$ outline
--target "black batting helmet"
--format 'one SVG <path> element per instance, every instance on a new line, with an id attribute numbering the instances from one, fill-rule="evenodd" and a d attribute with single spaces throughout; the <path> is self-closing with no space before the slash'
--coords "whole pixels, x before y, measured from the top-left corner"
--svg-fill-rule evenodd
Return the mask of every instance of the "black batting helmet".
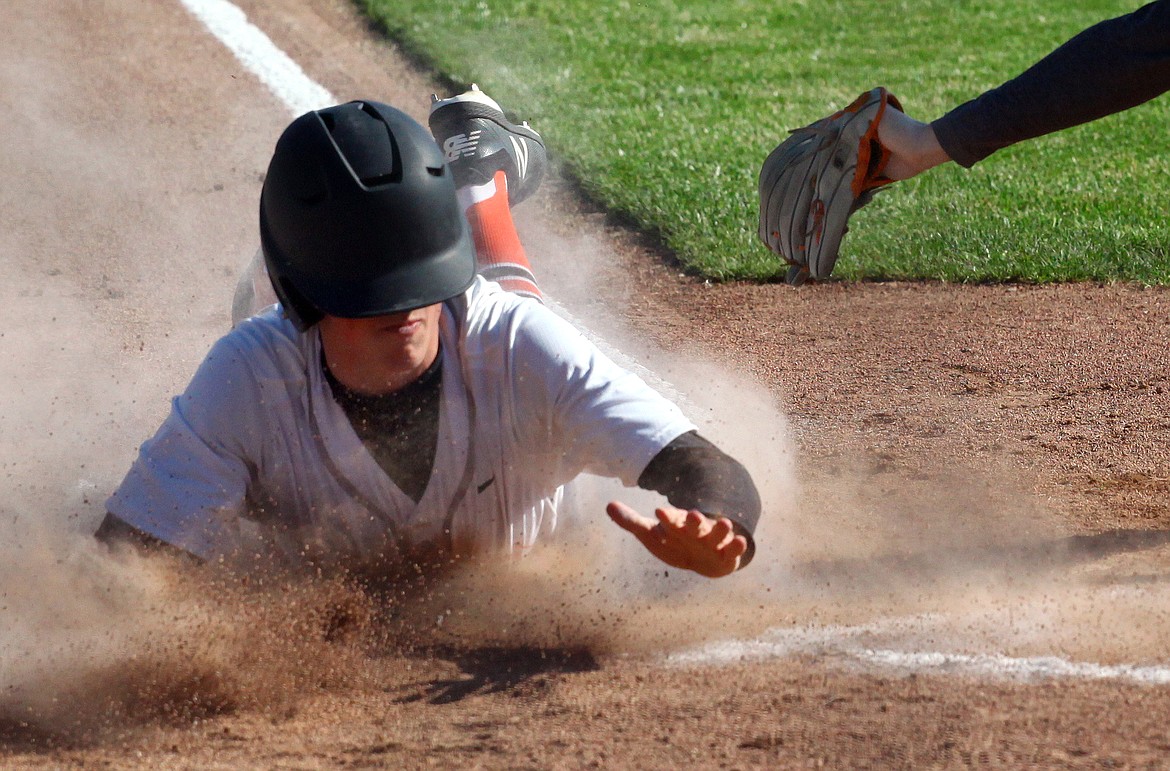
<path id="1" fill-rule="evenodd" d="M 440 302 L 465 291 L 475 276 L 474 246 L 456 197 L 453 179 L 433 138 L 419 123 L 393 107 L 373 101 L 356 101 L 304 114 L 291 123 L 278 140 L 260 196 L 260 241 L 273 288 L 289 318 L 304 332 L 326 314 L 346 318 L 359 318 L 400 312 Z"/>

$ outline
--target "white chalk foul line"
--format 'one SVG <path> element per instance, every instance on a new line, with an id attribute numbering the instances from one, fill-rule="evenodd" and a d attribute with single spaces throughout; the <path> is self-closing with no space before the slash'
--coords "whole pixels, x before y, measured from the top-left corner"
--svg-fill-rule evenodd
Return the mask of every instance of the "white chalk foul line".
<path id="1" fill-rule="evenodd" d="M 958 673 L 1025 680 L 1055 678 L 1092 679 L 1122 679 L 1149 685 L 1164 685 L 1170 683 L 1170 668 L 1160 666 L 1106 665 L 1089 662 L 1075 662 L 1053 656 L 1019 658 L 993 654 L 962 654 L 935 652 L 912 652 L 889 650 L 865 650 L 851 652 L 858 658 L 878 666 L 916 672 L 930 671 L 942 673 Z"/>
<path id="2" fill-rule="evenodd" d="M 241 63 L 296 115 L 332 105 L 335 100 L 330 92 L 307 76 L 302 69 L 258 28 L 247 20 L 246 14 L 237 6 L 226 0 L 180 0 L 185 7 L 208 28 L 210 32 L 226 46 Z"/>
<path id="3" fill-rule="evenodd" d="M 975 654 L 934 651 L 900 650 L 867 645 L 859 641 L 901 630 L 920 629 L 944 618 L 935 614 L 899 619 L 891 619 L 867 625 L 776 628 L 753 640 L 721 641 L 671 655 L 667 660 L 669 664 L 680 666 L 721 664 L 782 658 L 803 654 L 830 656 L 857 662 L 880 669 L 911 673 L 958 674 L 1012 680 L 1031 680 L 1061 678 L 1096 680 L 1125 680 L 1146 685 L 1170 685 L 1170 667 L 1154 665 L 1106 664 L 1073 661 L 1055 656 L 1015 657 L 997 653 Z"/>
<path id="4" fill-rule="evenodd" d="M 858 637 L 878 630 L 875 626 L 853 626 L 775 630 L 765 639 L 727 642 L 675 655 L 668 660 L 676 664 L 718 663 L 751 659 L 772 658 L 817 651 L 838 653 L 879 667 L 919 671 L 960 672 L 971 674 L 1019 678 L 1062 677 L 1093 679 L 1125 679 L 1150 684 L 1170 684 L 1170 668 L 1154 666 L 1104 665 L 1071 661 L 1057 657 L 1016 658 L 991 654 L 974 655 L 937 652 L 919 652 L 877 649 L 849 643 Z M 331 93 L 313 80 L 261 30 L 247 20 L 245 12 L 227 0 L 179 0 L 257 78 L 295 115 L 336 103 Z M 686 401 L 680 391 L 588 331 L 583 329 L 604 351 L 677 400 Z M 561 308 L 562 315 L 571 316 Z"/>

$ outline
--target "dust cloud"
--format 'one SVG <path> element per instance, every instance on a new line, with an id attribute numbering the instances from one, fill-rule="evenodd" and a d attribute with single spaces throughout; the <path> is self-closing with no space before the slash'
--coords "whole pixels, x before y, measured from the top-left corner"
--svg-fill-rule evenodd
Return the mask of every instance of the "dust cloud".
<path id="1" fill-rule="evenodd" d="M 38 35 L 46 20 L 35 13 L 26 18 L 32 50 L 6 49 L 0 60 L 0 103 L 18 116 L 0 149 L 0 160 L 18 183 L 0 187 L 5 227 L 0 229 L 0 547 L 0 736 L 16 742 L 41 737 L 83 738 L 151 721 L 215 712 L 237 704 L 280 701 L 286 675 L 238 665 L 248 657 L 246 618 L 258 621 L 254 601 L 221 611 L 222 592 L 191 591 L 167 565 L 109 556 L 91 537 L 107 498 L 141 443 L 165 415 L 168 399 L 190 375 L 209 341 L 227 327 L 226 299 L 230 296 L 222 254 L 226 210 L 243 210 L 234 185 L 222 183 L 221 170 L 191 161 L 187 145 L 103 87 L 98 108 L 86 102 L 86 95 L 100 96 L 75 80 L 89 74 L 52 46 L 69 38 Z M 166 100 L 152 99 L 143 109 L 152 110 Z"/>
<path id="2" fill-rule="evenodd" d="M 0 560 L 4 627 L 0 634 L 0 671 L 4 676 L 0 700 L 0 737 L 13 741 L 83 743 L 110 739 L 145 725 L 177 723 L 242 710 L 278 715 L 296 705 L 305 695 L 326 688 L 354 687 L 362 679 L 358 648 L 350 644 L 349 627 L 368 616 L 364 599 L 340 581 L 311 582 L 260 576 L 243 577 L 211 568 L 199 568 L 161 556 L 145 557 L 129 550 L 111 550 L 86 536 L 31 527 L 16 520 Z"/>
<path id="3" fill-rule="evenodd" d="M 747 463 L 765 496 L 766 519 L 759 535 L 760 557 L 753 569 L 716 583 L 664 568 L 606 518 L 605 502 L 618 497 L 649 513 L 657 497 L 588 476 L 573 484 L 574 509 L 558 538 L 517 562 L 468 564 L 428 581 L 375 589 L 341 577 L 318 578 L 259 571 L 249 576 L 107 550 L 90 537 L 107 497 L 141 441 L 150 434 L 215 324 L 228 328 L 228 309 L 170 346 L 193 348 L 182 360 L 141 360 L 125 346 L 140 331 L 150 346 L 143 314 L 163 310 L 165 295 L 152 307 L 136 297 L 114 298 L 135 311 L 119 323 L 117 303 L 95 309 L 77 298 L 78 275 L 45 284 L 52 297 L 12 298 L 13 321 L 31 336 L 8 350 L 17 362 L 36 362 L 34 382 L 16 375 L 0 381 L 0 393 L 12 407 L 1 460 L 14 484 L 2 514 L 6 530 L 0 554 L 0 735 L 17 742 L 95 742 L 134 728 L 244 710 L 278 714 L 325 688 L 365 688 L 385 670 L 376 662 L 391 657 L 476 649 L 585 651 L 588 656 L 623 655 L 655 656 L 679 646 L 762 629 L 757 606 L 744 603 L 745 589 L 759 582 L 778 552 L 769 540 L 774 516 L 789 509 L 791 454 L 782 417 L 768 393 L 724 374 L 719 366 L 692 361 L 681 371 L 644 369 L 643 375 L 678 398 L 712 438 Z M 50 304 L 62 325 L 52 330 L 56 353 L 44 356 L 46 331 L 32 323 L 41 304 Z M 46 432 L 36 418 L 55 411 L 66 430 Z M 135 381 L 129 398 L 107 363 L 128 362 L 119 377 Z M 630 366 L 655 365 L 631 345 Z M 22 252 L 24 244 L 10 244 L 9 253 Z M 128 267 L 149 261 L 145 253 Z"/>
<path id="4" fill-rule="evenodd" d="M 94 372 L 124 358 L 130 327 L 118 327 L 116 307 L 99 316 L 71 298 L 69 284 L 44 283 L 52 298 L 7 297 L 16 329 L 23 314 L 48 301 L 69 324 L 54 330 L 63 357 L 36 357 L 44 342 L 11 350 L 17 361 L 36 361 L 40 380 L 4 379 L 0 395 L 17 408 L 8 416 L 1 461 L 15 487 L 1 512 L 5 535 L 0 551 L 0 735 L 25 741 L 98 739 L 139 726 L 244 710 L 279 714 L 321 690 L 378 687 L 387 657 L 449 655 L 452 650 L 583 651 L 588 657 L 627 656 L 657 659 L 670 652 L 713 642 L 752 638 L 778 627 L 856 625 L 896 616 L 921 620 L 868 633 L 892 645 L 1094 655 L 1103 660 L 1153 654 L 1168 623 L 1142 612 L 1150 593 L 1127 585 L 1122 575 L 1082 567 L 1109 553 L 1109 544 L 1070 541 L 1008 472 L 990 480 L 943 468 L 909 479 L 874 466 L 869 454 L 843 452 L 838 469 L 802 468 L 790 424 L 776 396 L 737 370 L 726 351 L 663 350 L 623 319 L 630 298 L 604 264 L 606 244 L 590 236 L 557 234 L 536 219 L 520 220 L 538 278 L 555 305 L 582 324 L 618 359 L 679 402 L 703 433 L 748 466 L 765 502 L 754 563 L 741 573 L 714 582 L 667 568 L 604 517 L 605 502 L 619 498 L 649 514 L 658 497 L 590 476 L 576 481 L 568 494 L 573 508 L 556 538 L 516 562 L 465 564 L 440 577 L 388 587 L 360 586 L 347 579 L 203 569 L 104 549 L 88 536 L 133 447 L 149 433 L 186 364 L 170 363 L 160 375 L 137 371 L 137 397 L 159 401 L 123 423 L 132 407 L 109 397 L 118 384 L 96 376 L 78 384 L 71 370 L 79 360 Z M 30 418 L 56 409 L 69 431 L 46 433 Z M 1147 630 L 1133 643 L 1120 644 L 1114 631 L 1127 626 Z M 193 346 L 210 332 L 207 326 L 186 339 Z M 94 415 L 93 405 L 114 403 L 107 415 Z M 100 447 L 121 446 L 101 459 Z M 214 323 L 228 324 L 226 306 Z M 93 332 L 112 323 L 109 337 Z"/>
<path id="5" fill-rule="evenodd" d="M 713 582 L 657 574 L 633 544 L 613 541 L 612 534 L 599 533 L 611 562 L 604 573 L 621 584 L 591 591 L 603 597 L 611 632 L 625 650 L 652 656 L 704 641 L 749 639 L 771 629 L 831 629 L 878 623 L 883 631 L 872 642 L 915 650 L 949 650 L 1021 656 L 1065 656 L 1088 662 L 1158 661 L 1165 651 L 1157 642 L 1170 632 L 1169 589 L 1153 575 L 1133 575 L 1136 552 L 1156 562 L 1169 540 L 1161 533 L 1133 531 L 1086 536 L 1069 534 L 1051 503 L 1033 493 L 1030 480 L 1006 458 L 991 467 L 957 467 L 940 458 L 911 469 L 853 435 L 841 437 L 838 457 L 814 465 L 798 457 L 796 438 L 804 427 L 791 425 L 778 398 L 738 371 L 728 351 L 706 350 L 692 341 L 667 351 L 650 342 L 654 314 L 670 314 L 670 307 L 638 309 L 644 330 L 635 334 L 622 321 L 632 302 L 621 277 L 605 267 L 605 246 L 594 236 L 553 231 L 548 220 L 519 217 L 540 281 L 554 302 L 572 308 L 570 315 L 619 352 L 615 356 L 679 402 L 706 435 L 749 466 L 765 502 L 755 562 L 739 575 Z M 817 650 L 833 650 L 831 634 Z M 595 491 L 594 508 L 606 496 Z"/>

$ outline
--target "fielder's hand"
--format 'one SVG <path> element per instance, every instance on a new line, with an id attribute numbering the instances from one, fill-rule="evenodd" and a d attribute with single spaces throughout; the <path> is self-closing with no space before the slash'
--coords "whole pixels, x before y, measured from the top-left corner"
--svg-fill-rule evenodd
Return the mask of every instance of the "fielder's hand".
<path id="1" fill-rule="evenodd" d="M 799 285 L 810 279 L 823 280 L 832 273 L 850 216 L 869 202 L 881 187 L 894 181 L 885 170 L 892 154 L 878 139 L 878 126 L 890 107 L 900 111 L 900 102 L 881 86 L 861 95 L 850 106 L 795 131 L 765 159 L 759 178 L 759 238 L 788 263 L 787 283 Z"/>
<path id="2" fill-rule="evenodd" d="M 656 508 L 657 520 L 640 515 L 636 510 L 618 501 L 613 501 L 607 505 L 607 512 L 614 522 L 637 538 L 650 552 L 668 565 L 693 571 L 707 577 L 716 578 L 730 574 L 739 567 L 740 560 L 747 550 L 747 539 L 743 536 L 734 534 L 732 521 L 726 518 L 712 519 L 695 510 L 687 511 L 671 507 Z"/>

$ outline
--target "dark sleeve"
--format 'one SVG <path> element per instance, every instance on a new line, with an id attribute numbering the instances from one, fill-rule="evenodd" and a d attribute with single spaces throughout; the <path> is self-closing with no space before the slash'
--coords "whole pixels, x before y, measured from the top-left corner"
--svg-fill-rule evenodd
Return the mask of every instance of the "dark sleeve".
<path id="1" fill-rule="evenodd" d="M 109 546 L 129 545 L 143 554 L 164 554 L 181 557 L 194 563 L 202 564 L 202 560 L 190 553 L 151 535 L 129 524 L 108 512 L 93 535 L 97 540 Z"/>
<path id="2" fill-rule="evenodd" d="M 1079 33 L 1017 77 L 955 108 L 931 124 L 942 148 L 959 164 L 968 168 L 998 150 L 1015 143 L 1075 126 L 1137 106 L 1170 90 L 1170 0 L 1156 0 L 1127 15 L 1103 21 Z"/>
<path id="3" fill-rule="evenodd" d="M 741 561 L 741 568 L 750 562 L 755 553 L 754 532 L 762 507 L 758 491 L 746 468 L 696 432 L 692 431 L 681 435 L 660 451 L 649 463 L 638 479 L 638 486 L 664 494 L 672 506 L 687 510 L 696 509 L 710 516 L 722 516 L 731 520 L 737 534 L 747 537 L 748 549 Z"/>

